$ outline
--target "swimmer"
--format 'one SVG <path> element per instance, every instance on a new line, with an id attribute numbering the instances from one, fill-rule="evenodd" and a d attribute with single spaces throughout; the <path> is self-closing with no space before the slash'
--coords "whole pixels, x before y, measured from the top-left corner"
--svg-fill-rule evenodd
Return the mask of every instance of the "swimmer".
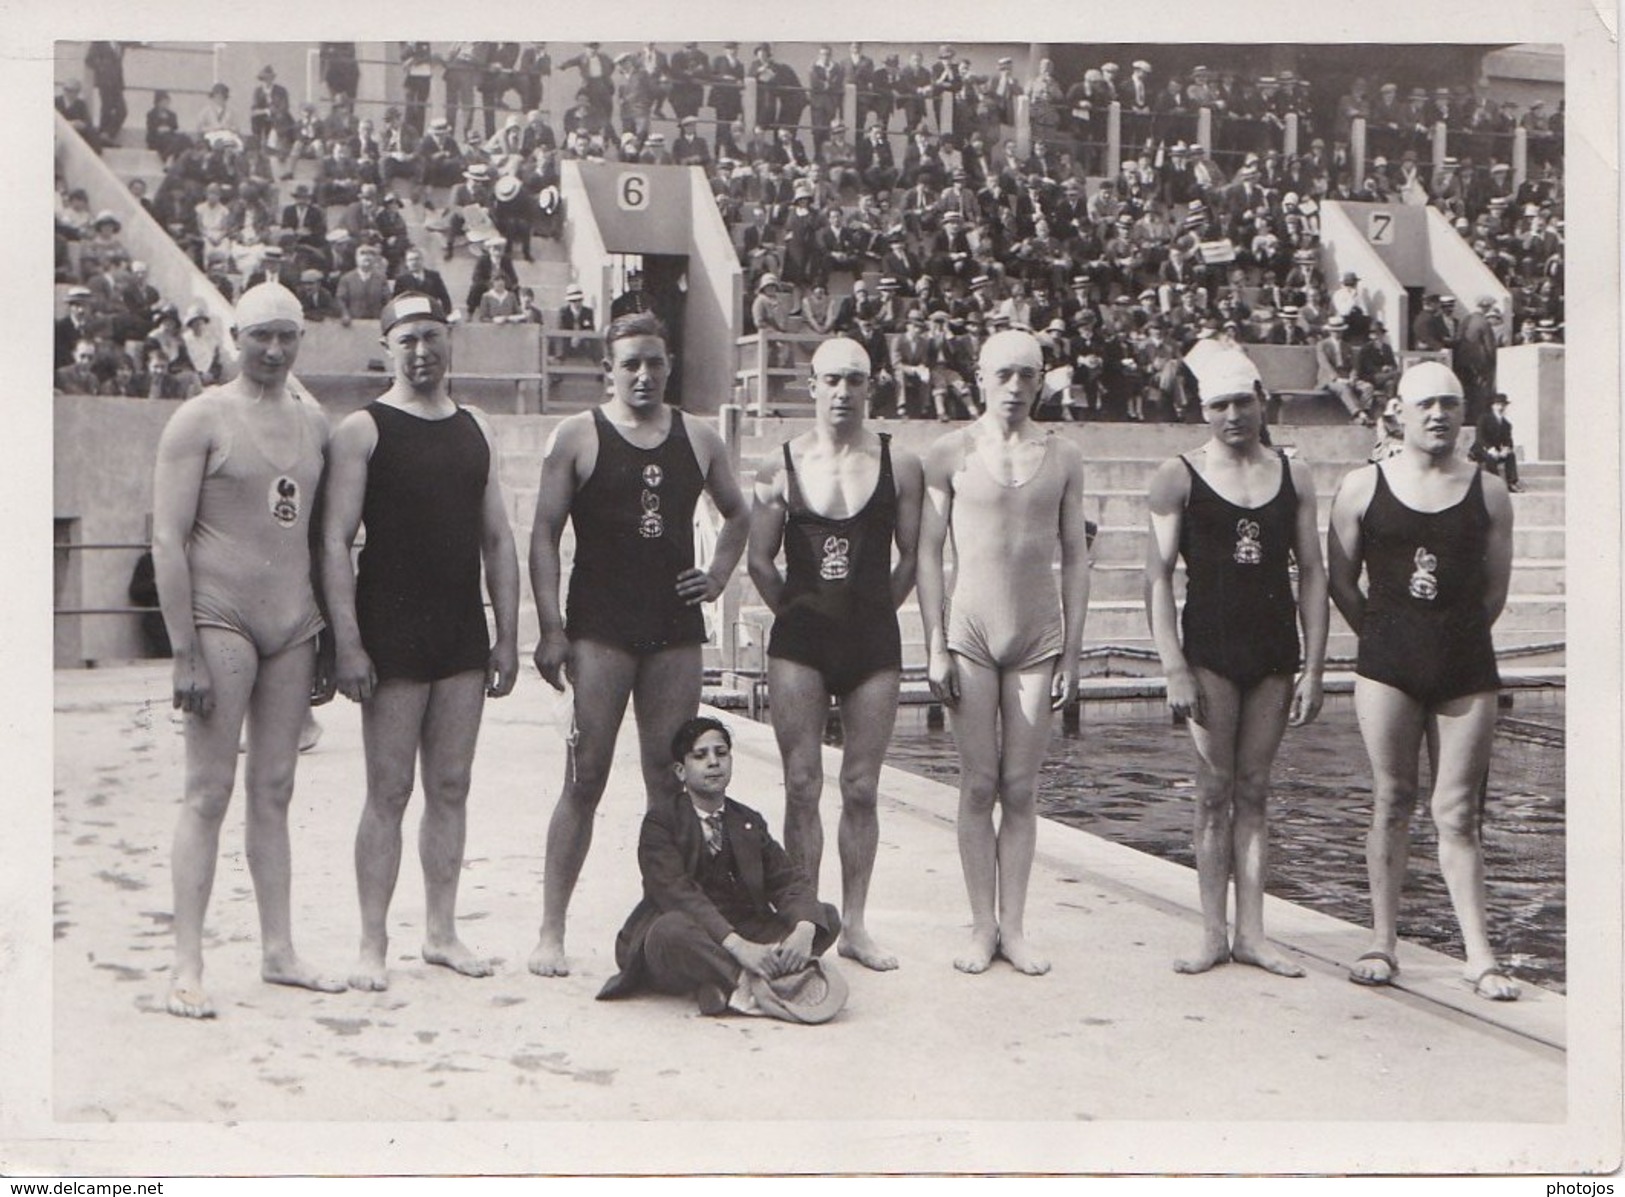
<path id="1" fill-rule="evenodd" d="M 338 993 L 346 984 L 306 963 L 293 948 L 290 913 L 291 869 L 288 818 L 301 732 L 312 702 L 331 698 L 331 652 L 317 652 L 323 624 L 312 573 L 315 508 L 328 436 L 325 415 L 286 386 L 303 337 L 304 321 L 298 299 L 276 282 L 249 288 L 237 305 L 233 335 L 241 361 L 241 376 L 180 405 L 161 436 L 155 473 L 153 555 L 161 609 L 174 652 L 173 705 L 185 713 L 186 787 L 172 851 L 176 961 L 168 1010 L 180 1017 L 213 1018 L 216 1011 L 203 986 L 202 933 L 218 855 L 220 830 L 234 786 L 239 735 L 246 719 L 246 854 L 259 909 L 263 981 Z"/>
<path id="2" fill-rule="evenodd" d="M 896 610 L 913 587 L 922 492 L 920 459 L 864 427 L 871 367 L 868 353 L 855 340 L 836 338 L 823 342 L 813 355 L 809 388 L 815 403 L 815 427 L 783 445 L 757 476 L 748 557 L 750 575 L 775 618 L 768 648 L 770 711 L 783 763 L 786 792 L 785 847 L 816 888 L 824 849 L 819 804 L 823 786 L 822 735 L 831 696 L 838 702 L 843 732 L 838 842 L 842 871 L 840 954 L 881 972 L 898 967 L 897 958 L 877 945 L 866 926 L 866 904 L 878 846 L 877 796 L 880 772 L 895 720 L 901 677 L 901 645 Z M 787 566 L 782 573 L 776 561 L 782 546 Z"/>
<path id="3" fill-rule="evenodd" d="M 463 863 L 471 769 L 485 699 L 509 695 L 517 677 L 518 565 L 499 477 L 495 437 L 484 414 L 456 402 L 446 386 L 451 363 L 448 315 L 437 299 L 413 292 L 393 297 L 380 314 L 383 345 L 394 369 L 393 385 L 379 400 L 346 418 L 333 436 L 325 490 L 321 565 L 336 646 L 335 686 L 361 707 L 367 790 L 354 849 L 362 927 L 359 957 L 348 981 L 355 990 L 387 990 L 387 916 L 401 861 L 403 819 L 421 755 L 424 799 L 418 846 L 426 893 L 423 961 L 471 977 L 489 976 L 494 966 L 463 943 L 456 929 L 456 900 Z M 489 636 L 480 589 L 482 564 L 495 622 L 495 641 Z M 363 521 L 367 531 L 357 574 L 352 568 L 352 544 Z"/>
<path id="4" fill-rule="evenodd" d="M 1303 968 L 1271 947 L 1262 928 L 1268 842 L 1266 812 L 1271 768 L 1285 729 L 1312 722 L 1320 710 L 1328 615 L 1326 580 L 1316 519 L 1312 471 L 1306 463 L 1289 460 L 1262 444 L 1263 402 L 1257 369 L 1243 351 L 1225 350 L 1200 356 L 1191 369 L 1211 435 L 1202 449 L 1165 461 L 1150 482 L 1146 601 L 1153 636 L 1165 673 L 1169 709 L 1187 720 L 1198 757 L 1194 841 L 1204 935 L 1198 951 L 1175 962 L 1176 972 L 1198 973 L 1232 960 L 1287 977 L 1303 977 Z M 1182 556 L 1188 583 L 1182 618 L 1175 619 L 1174 571 Z M 1228 894 L 1234 881 L 1237 917 L 1233 939 L 1228 928 Z M 1288 554 L 1296 555 L 1300 584 L 1294 601 Z M 1305 648 L 1300 674 L 1300 622 Z"/>
<path id="5" fill-rule="evenodd" d="M 1413 364 L 1398 382 L 1403 449 L 1383 462 L 1358 468 L 1344 479 L 1333 502 L 1327 543 L 1331 597 L 1359 639 L 1354 706 L 1373 772 L 1373 821 L 1366 839 L 1374 934 L 1369 949 L 1353 963 L 1349 979 L 1362 985 L 1390 985 L 1398 974 L 1397 921 L 1409 847 L 1409 827 L 1419 793 L 1419 753 L 1424 741 L 1434 764 L 1430 806 L 1438 834 L 1438 859 L 1465 944 L 1467 982 L 1478 996 L 1495 1001 L 1516 1000 L 1520 990 L 1499 966 L 1487 932 L 1481 797 L 1494 732 L 1499 682 L 1491 629 L 1504 607 L 1511 576 L 1513 511 L 1505 483 L 1456 453 L 1465 400 L 1462 383 L 1437 361 Z"/>
<path id="6" fill-rule="evenodd" d="M 1001 955 L 1020 972 L 1038 976 L 1050 968 L 1025 939 L 1024 907 L 1037 839 L 1036 780 L 1050 735 L 1053 713 L 1074 700 L 1089 583 L 1081 453 L 1071 442 L 1035 428 L 1029 416 L 1044 375 L 1039 342 L 1029 333 L 1008 330 L 991 336 L 981 349 L 977 371 L 986 412 L 973 423 L 938 439 L 926 454 L 918 584 L 932 693 L 950 709 L 961 762 L 958 838 L 973 922 L 969 946 L 953 963 L 964 973 L 982 973 Z M 942 551 L 951 539 L 955 561 L 953 599 L 949 608 Z M 1060 590 L 1052 569 L 1059 550 Z"/>
<path id="7" fill-rule="evenodd" d="M 614 319 L 606 330 L 604 367 L 612 396 L 596 409 L 568 417 L 556 427 L 545 449 L 530 550 L 530 575 L 542 633 L 533 658 L 545 681 L 562 692 L 567 681 L 573 686 L 576 741 L 567 761 L 565 782 L 548 827 L 540 937 L 527 966 L 540 977 L 568 975 L 564 936 L 568 905 L 591 842 L 594 814 L 608 780 L 616 739 L 629 697 L 634 705 L 646 798 L 651 805 L 679 789 L 669 758 L 672 736 L 697 712 L 702 686 L 703 604 L 721 596 L 747 543 L 749 514 L 721 439 L 711 427 L 663 403 L 671 363 L 665 327 L 649 312 Z M 708 494 L 723 520 L 709 569 L 694 566 L 693 517 L 701 492 Z M 559 612 L 560 538 L 567 519 L 574 524 L 576 547 L 565 612 Z"/>

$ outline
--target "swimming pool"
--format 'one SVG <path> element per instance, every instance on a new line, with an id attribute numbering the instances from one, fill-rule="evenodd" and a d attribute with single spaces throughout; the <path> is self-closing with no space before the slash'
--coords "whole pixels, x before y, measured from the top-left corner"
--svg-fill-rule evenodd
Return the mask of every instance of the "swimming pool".
<path id="1" fill-rule="evenodd" d="M 1491 937 L 1503 961 L 1519 977 L 1563 992 L 1565 988 L 1565 788 L 1562 690 L 1520 690 L 1498 721 L 1483 829 Z M 1187 730 L 1173 725 L 1161 700 L 1082 703 L 1079 727 L 1073 732 L 1056 731 L 1040 778 L 1039 805 L 1045 817 L 1194 868 L 1191 835 L 1195 756 Z M 1270 806 L 1271 858 L 1269 893 L 1365 927 L 1370 922 L 1364 839 L 1370 816 L 1370 774 L 1349 695 L 1331 695 L 1315 725 L 1288 731 L 1276 761 Z M 1437 840 L 1423 801 L 1413 822 L 1409 871 L 1399 926 L 1400 938 L 1460 957 L 1463 950 L 1436 855 Z M 957 786 L 957 758 L 950 730 L 928 726 L 927 707 L 902 708 L 887 763 Z"/>

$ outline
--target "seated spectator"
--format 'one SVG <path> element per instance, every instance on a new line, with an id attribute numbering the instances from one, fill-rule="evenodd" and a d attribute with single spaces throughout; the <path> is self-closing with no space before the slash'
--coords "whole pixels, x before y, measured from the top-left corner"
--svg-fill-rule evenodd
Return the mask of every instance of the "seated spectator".
<path id="1" fill-rule="evenodd" d="M 450 318 L 455 319 L 456 313 L 441 275 L 435 271 L 426 267 L 423 251 L 414 245 L 405 251 L 401 270 L 394 280 L 393 294 L 398 295 L 410 292 L 426 295 L 438 301 Z"/>
<path id="2" fill-rule="evenodd" d="M 385 271 L 381 255 L 375 245 L 364 242 L 356 248 L 356 266 L 341 276 L 336 287 L 334 297 L 339 309 L 341 323 L 347 327 L 355 319 L 377 320 L 391 296 L 391 287 Z"/>
<path id="3" fill-rule="evenodd" d="M 360 166 L 348 141 L 336 138 L 327 142 L 326 151 L 319 161 L 317 172 L 317 202 L 324 206 L 348 205 L 357 199 L 362 182 Z"/>
<path id="4" fill-rule="evenodd" d="M 481 298 L 491 285 L 493 278 L 499 274 L 506 278 L 509 290 L 517 291 L 518 281 L 506 240 L 499 236 L 491 236 L 483 242 L 481 255 L 476 261 L 465 306 L 471 318 L 478 312 Z"/>
<path id="5" fill-rule="evenodd" d="M 92 148 L 99 152 L 102 146 L 100 135 L 91 117 L 89 107 L 82 95 L 82 85 L 78 79 L 68 79 L 62 85 L 61 93 L 55 99 L 54 106 L 63 117 Z"/>
<path id="6" fill-rule="evenodd" d="M 80 273 L 83 280 L 95 274 L 103 272 L 114 259 L 128 259 L 128 253 L 118 236 L 122 228 L 121 223 L 113 212 L 105 210 L 96 214 L 92 228 L 92 236 L 87 240 L 82 240 L 80 247 Z"/>
<path id="7" fill-rule="evenodd" d="M 222 381 L 225 370 L 225 360 L 221 337 L 202 303 L 194 303 L 187 309 L 182 335 L 187 358 L 205 386 L 214 385 Z"/>
<path id="8" fill-rule="evenodd" d="M 301 273 L 298 287 L 295 293 L 301 304 L 306 321 L 318 322 L 328 319 L 340 318 L 343 314 L 336 301 L 324 284 L 324 272 L 315 268 L 306 268 Z"/>
<path id="9" fill-rule="evenodd" d="M 203 201 L 194 208 L 194 223 L 199 242 L 199 263 L 206 271 L 219 264 L 230 262 L 232 210 L 222 199 L 222 190 L 219 184 L 211 182 L 205 188 Z"/>
<path id="10" fill-rule="evenodd" d="M 74 345 L 70 362 L 54 371 L 54 389 L 61 393 L 71 395 L 95 395 L 101 392 L 103 377 L 96 367 L 97 349 L 94 341 L 85 338 Z"/>
<path id="11" fill-rule="evenodd" d="M 238 116 L 229 103 L 230 89 L 224 82 L 216 82 L 211 87 L 208 97 L 194 121 L 194 131 L 201 138 L 206 138 L 210 133 L 223 132 L 237 135 L 239 131 Z"/>
<path id="12" fill-rule="evenodd" d="M 1358 362 L 1354 347 L 1347 342 L 1347 323 L 1342 317 L 1334 316 L 1327 320 L 1324 338 L 1316 344 L 1317 385 L 1338 400 L 1349 414 L 1351 422 L 1370 426 L 1373 422 L 1369 409 L 1373 392 L 1370 384 L 1357 376 Z"/>
<path id="13" fill-rule="evenodd" d="M 527 318 L 521 307 L 517 293 L 510 286 L 508 276 L 500 271 L 492 275 L 488 286 L 481 295 L 472 317 L 476 322 L 503 324 L 524 323 Z"/>

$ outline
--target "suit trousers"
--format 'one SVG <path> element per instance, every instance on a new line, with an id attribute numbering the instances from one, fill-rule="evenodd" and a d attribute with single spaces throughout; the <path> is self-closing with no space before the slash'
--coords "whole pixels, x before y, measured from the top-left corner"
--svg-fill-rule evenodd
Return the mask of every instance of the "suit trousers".
<path id="1" fill-rule="evenodd" d="M 725 996 L 732 991 L 742 971 L 737 961 L 696 922 L 686 914 L 674 911 L 662 914 L 649 926 L 643 945 L 644 973 L 649 989 L 668 994 L 690 994 L 709 986 L 719 987 Z M 826 927 L 816 929 L 812 948 L 814 956 L 821 956 L 833 942 L 840 928 L 839 914 L 831 904 L 823 903 Z M 773 939 L 781 938 L 794 928 L 782 918 L 773 929 Z M 754 939 L 770 928 L 760 926 L 749 928 L 754 934 L 746 937 Z"/>

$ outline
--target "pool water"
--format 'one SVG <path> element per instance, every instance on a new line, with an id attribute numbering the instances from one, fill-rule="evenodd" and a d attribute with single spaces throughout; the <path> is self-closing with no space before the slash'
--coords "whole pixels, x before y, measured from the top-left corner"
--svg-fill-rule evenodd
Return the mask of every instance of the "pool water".
<path id="1" fill-rule="evenodd" d="M 1563 691 L 1517 691 L 1513 707 L 1501 709 L 1492 757 L 1483 830 L 1491 937 L 1502 960 L 1517 977 L 1561 991 L 1565 988 L 1565 860 Z M 1191 840 L 1195 753 L 1187 729 L 1174 725 L 1160 700 L 1083 703 L 1077 731 L 1056 731 L 1040 778 L 1039 806 L 1043 816 L 1193 868 Z M 1349 695 L 1333 695 L 1314 725 L 1288 730 L 1275 763 L 1270 810 L 1270 893 L 1363 927 L 1370 923 L 1364 840 L 1370 817 L 1370 773 Z M 1413 820 L 1409 870 L 1399 924 L 1400 938 L 1459 957 L 1464 953 L 1437 859 L 1437 840 L 1423 797 Z M 924 776 L 958 785 L 957 753 L 949 729 L 929 727 L 926 706 L 901 708 L 887 763 Z M 1423 795 L 1428 785 L 1423 753 Z"/>

